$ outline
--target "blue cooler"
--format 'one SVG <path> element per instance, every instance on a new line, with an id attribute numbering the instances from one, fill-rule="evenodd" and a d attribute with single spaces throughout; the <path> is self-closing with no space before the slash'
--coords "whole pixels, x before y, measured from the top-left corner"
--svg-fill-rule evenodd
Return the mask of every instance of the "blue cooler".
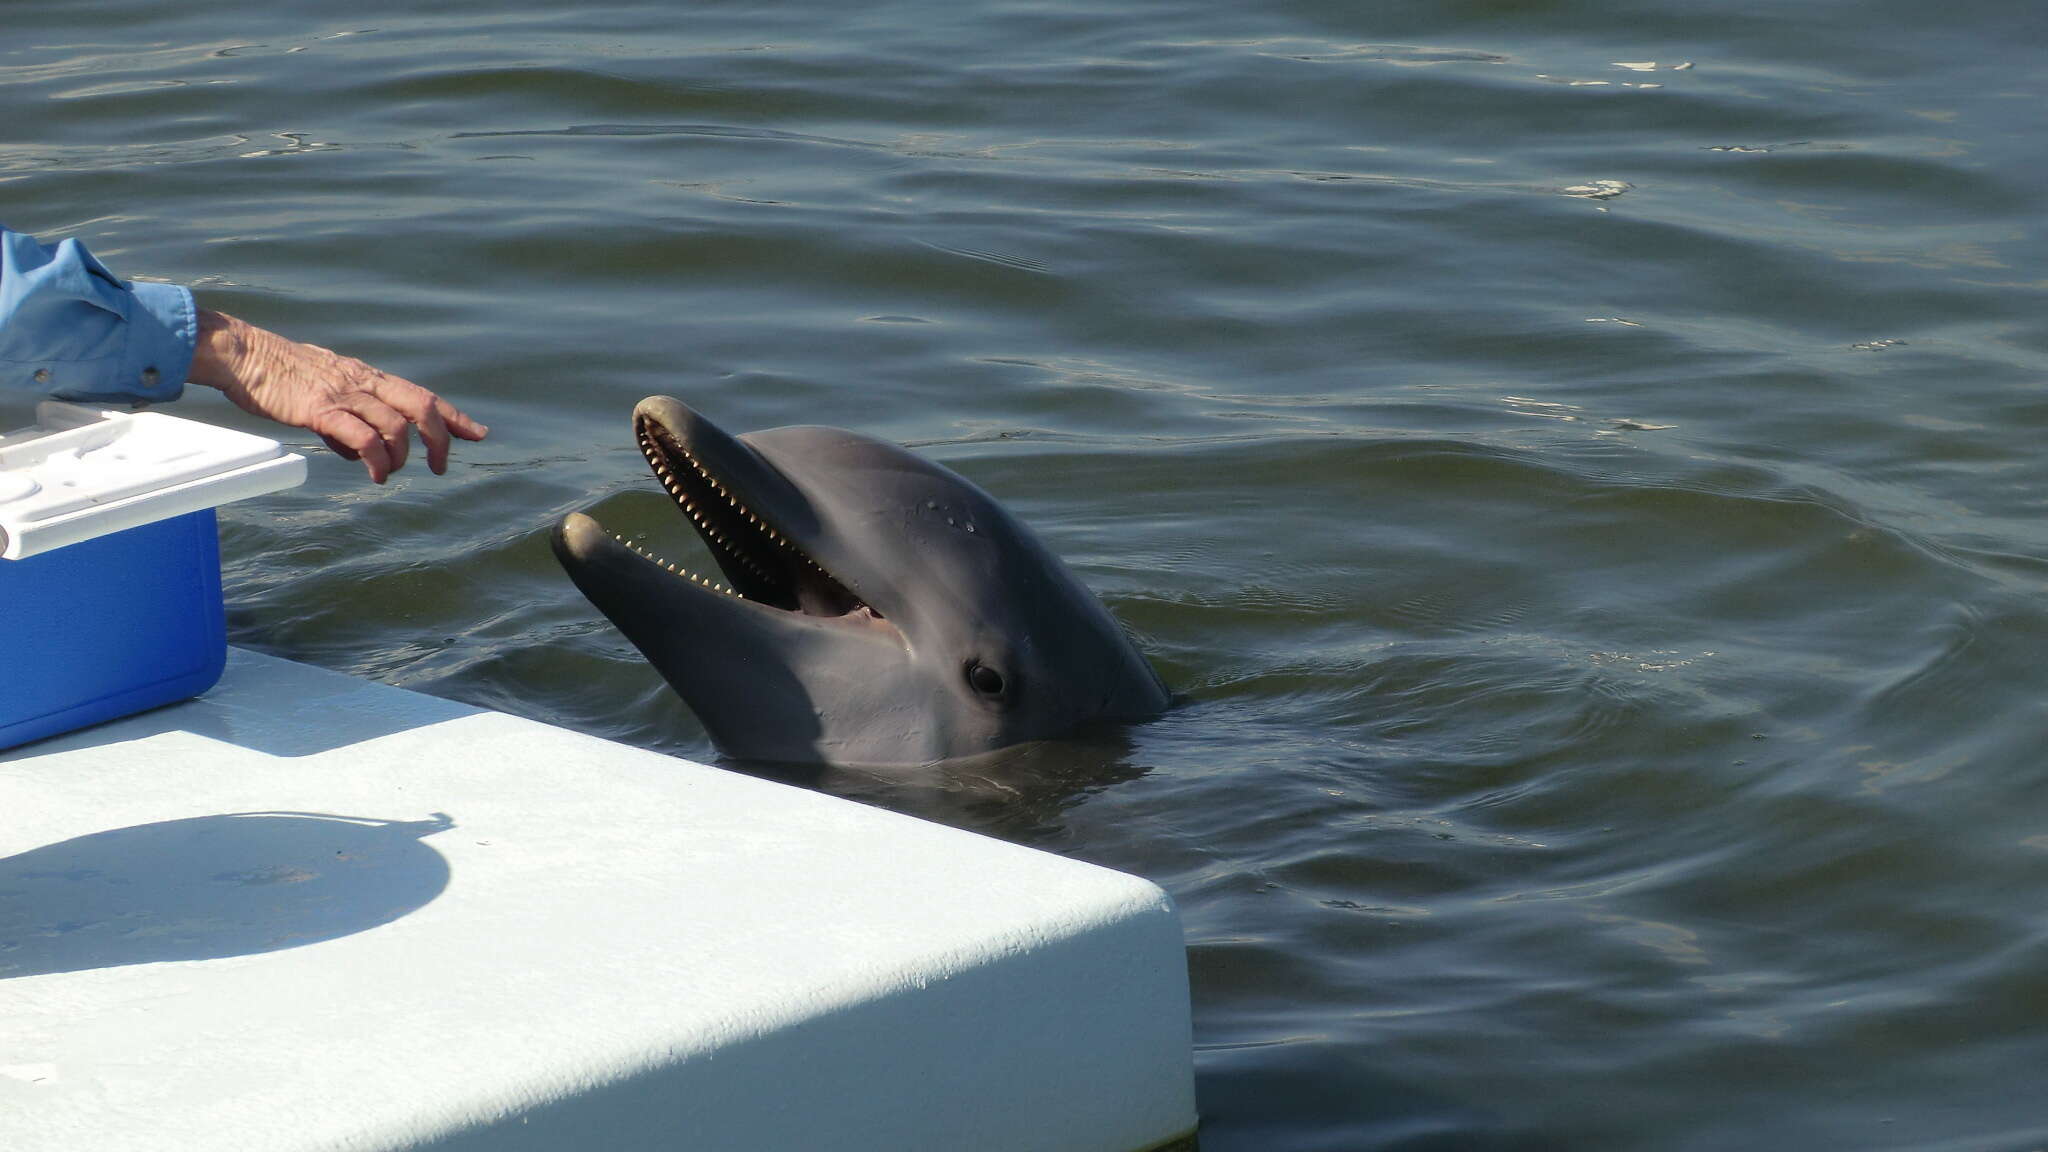
<path id="1" fill-rule="evenodd" d="M 302 483 L 305 463 L 271 440 L 154 413 L 122 414 L 48 402 L 38 409 L 38 426 L 0 439 L 0 749 L 192 697 L 212 687 L 224 667 L 226 648 L 215 505 Z"/>

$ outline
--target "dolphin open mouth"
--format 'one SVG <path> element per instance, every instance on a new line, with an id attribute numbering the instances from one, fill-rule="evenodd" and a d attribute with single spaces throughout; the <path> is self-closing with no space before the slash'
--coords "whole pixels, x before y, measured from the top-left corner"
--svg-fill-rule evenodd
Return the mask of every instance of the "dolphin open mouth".
<path id="1" fill-rule="evenodd" d="M 672 503 L 705 542 L 722 579 L 692 572 L 612 533 L 584 512 L 570 512 L 555 525 L 549 542 L 571 580 L 673 686 L 723 752 L 746 760 L 889 766 L 920 765 L 1064 734 L 1091 720 L 1154 716 L 1169 703 L 1164 687 L 1121 627 L 1054 554 L 969 480 L 893 443 L 834 428 L 795 425 L 733 436 L 675 398 L 654 396 L 635 406 L 632 425 L 636 445 Z"/>
<path id="2" fill-rule="evenodd" d="M 709 548 L 728 584 L 689 571 L 613 533 L 612 538 L 651 563 L 701 588 L 779 610 L 817 617 L 856 617 L 878 620 L 881 615 L 823 567 L 778 524 L 766 507 L 771 501 L 752 499 L 734 470 L 722 475 L 689 443 L 689 433 L 664 420 L 658 406 L 643 404 L 634 414 L 636 442 L 657 479 Z M 766 462 L 742 447 L 749 465 L 768 469 Z M 697 417 L 687 422 L 693 427 L 706 423 Z"/>

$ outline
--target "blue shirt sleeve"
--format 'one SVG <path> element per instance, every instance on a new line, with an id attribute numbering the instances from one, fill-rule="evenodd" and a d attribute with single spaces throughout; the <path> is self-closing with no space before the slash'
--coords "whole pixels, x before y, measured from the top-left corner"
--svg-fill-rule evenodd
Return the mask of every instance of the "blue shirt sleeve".
<path id="1" fill-rule="evenodd" d="M 81 401 L 168 401 L 179 397 L 191 364 L 197 337 L 196 309 L 190 290 L 176 285 L 122 282 L 73 238 L 49 248 L 32 237 L 0 227 L 0 388 L 25 390 Z"/>

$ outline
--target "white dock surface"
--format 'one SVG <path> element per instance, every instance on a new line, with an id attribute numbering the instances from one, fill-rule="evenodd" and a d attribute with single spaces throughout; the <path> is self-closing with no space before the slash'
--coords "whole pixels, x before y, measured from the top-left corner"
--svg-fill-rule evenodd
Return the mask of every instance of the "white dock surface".
<path id="1" fill-rule="evenodd" d="M 22 1152 L 215 1149 L 788 1150 L 851 1152 L 1139 1152 L 1189 1133 L 1195 1124 L 1185 961 L 1179 923 L 1163 892 L 1140 879 L 870 808 L 239 650 L 220 686 L 203 699 L 0 755 L 0 1150 Z"/>

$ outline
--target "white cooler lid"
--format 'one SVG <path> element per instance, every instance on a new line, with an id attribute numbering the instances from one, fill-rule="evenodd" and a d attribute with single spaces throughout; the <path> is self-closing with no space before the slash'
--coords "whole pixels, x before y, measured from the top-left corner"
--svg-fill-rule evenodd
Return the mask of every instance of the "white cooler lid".
<path id="1" fill-rule="evenodd" d="M 296 486 L 306 478 L 306 461 L 271 439 L 153 412 L 120 412 L 51 401 L 38 405 L 36 426 L 0 437 L 0 559 L 14 560 L 144 524 Z"/>

